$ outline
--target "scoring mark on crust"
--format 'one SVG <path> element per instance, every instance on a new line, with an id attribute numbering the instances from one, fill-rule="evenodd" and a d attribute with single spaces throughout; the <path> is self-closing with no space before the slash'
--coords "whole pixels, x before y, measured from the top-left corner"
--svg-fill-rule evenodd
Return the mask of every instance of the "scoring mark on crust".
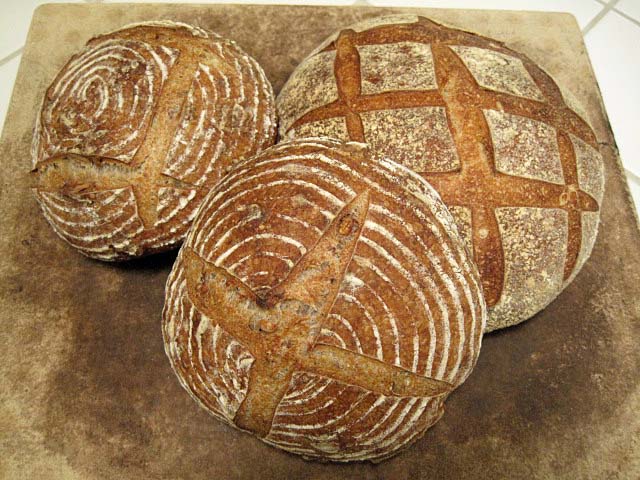
<path id="1" fill-rule="evenodd" d="M 346 349 L 316 343 L 317 337 L 336 298 L 364 225 L 369 207 L 369 191 L 359 194 L 339 212 L 313 248 L 296 264 L 283 282 L 264 294 L 257 295 L 238 279 L 228 274 L 225 270 L 205 261 L 191 250 L 187 250 L 185 259 L 188 295 L 199 311 L 213 319 L 249 350 L 255 359 L 251 369 L 248 391 L 234 418 L 235 425 L 263 437 L 269 434 L 276 410 L 287 390 L 294 372 L 303 371 L 327 377 L 383 395 L 421 397 L 446 395 L 453 388 L 449 383 L 423 376 Z M 221 308 L 226 312 L 220 316 Z"/>
<path id="2" fill-rule="evenodd" d="M 590 186 L 581 170 L 580 183 L 577 177 L 576 140 L 594 149 L 597 143 L 589 125 L 567 105 L 556 83 L 541 69 L 524 56 L 488 39 L 440 25 L 423 17 L 401 26 L 381 21 L 371 28 L 349 28 L 342 31 L 320 51 L 305 61 L 314 61 L 335 52 L 334 75 L 339 96 L 338 100 L 314 108 L 295 118 L 283 116 L 284 136 L 321 131 L 326 124 L 334 125 L 336 119 L 345 119 L 349 139 L 360 141 L 377 134 L 366 122 L 382 125 L 392 120 L 392 112 L 419 107 L 441 108 L 447 112 L 454 143 L 451 168 L 426 168 L 420 172 L 438 191 L 448 206 L 470 209 L 473 220 L 470 224 L 474 256 L 479 266 L 488 306 L 494 306 L 500 301 L 504 288 L 505 257 L 495 212 L 496 208 L 515 206 L 538 208 L 558 208 L 568 211 L 569 223 L 564 271 L 565 281 L 575 271 L 582 245 L 584 215 L 599 210 L 599 202 L 588 192 Z M 558 131 L 559 154 L 553 171 L 544 178 L 529 178 L 500 172 L 495 165 L 495 144 L 482 111 L 496 111 L 547 124 Z M 365 95 L 362 89 L 362 76 L 370 66 L 361 65 L 361 52 L 371 47 L 388 49 L 408 42 L 430 45 L 429 63 L 434 62 L 436 91 L 428 88 L 405 91 L 400 89 Z M 377 139 L 367 139 L 389 154 L 385 128 L 378 127 L 385 135 Z M 470 147 L 464 132 L 473 131 L 477 138 Z M 512 83 L 500 83 L 500 75 L 506 75 Z M 555 145 L 556 139 L 554 134 L 547 142 Z M 503 142 L 496 145 L 504 150 Z M 418 157 L 418 162 L 429 163 Z M 570 136 L 573 143 L 564 140 Z"/>

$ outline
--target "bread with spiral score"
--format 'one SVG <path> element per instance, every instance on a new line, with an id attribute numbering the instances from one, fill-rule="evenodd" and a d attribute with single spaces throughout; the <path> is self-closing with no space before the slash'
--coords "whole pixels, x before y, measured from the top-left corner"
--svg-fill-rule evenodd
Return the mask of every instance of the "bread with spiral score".
<path id="1" fill-rule="evenodd" d="M 99 260 L 123 260 L 173 248 L 182 241 L 202 200 L 211 187 L 239 160 L 252 155 L 274 143 L 276 123 L 273 90 L 260 66 L 234 42 L 200 28 L 168 20 L 135 24 L 94 38 L 62 68 L 46 92 L 37 120 L 32 149 L 34 192 L 46 218 L 57 234 L 83 254 Z"/>
<path id="2" fill-rule="evenodd" d="M 220 420 L 254 434 L 269 444 L 309 458 L 342 462 L 361 460 L 379 461 L 410 445 L 441 417 L 445 398 L 470 375 L 479 353 L 487 313 L 477 271 L 469 257 L 452 218 L 435 191 L 426 182 L 406 168 L 369 150 L 363 143 L 346 143 L 324 138 L 308 138 L 279 144 L 238 165 L 205 199 L 168 279 L 163 317 L 164 348 L 181 383 L 198 404 Z"/>

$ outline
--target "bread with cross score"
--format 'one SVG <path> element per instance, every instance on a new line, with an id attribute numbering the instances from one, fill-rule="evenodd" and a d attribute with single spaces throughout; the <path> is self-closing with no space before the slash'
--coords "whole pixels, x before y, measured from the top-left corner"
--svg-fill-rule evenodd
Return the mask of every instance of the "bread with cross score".
<path id="1" fill-rule="evenodd" d="M 275 107 L 272 89 L 260 66 L 233 42 L 199 28 L 168 21 L 139 23 L 94 38 L 62 68 L 46 92 L 37 120 L 32 149 L 34 192 L 46 218 L 57 234 L 86 256 L 102 260 L 121 260 L 170 249 L 182 241 L 202 200 L 211 187 L 240 159 L 252 155 L 275 142 Z"/>
<path id="2" fill-rule="evenodd" d="M 442 416 L 444 399 L 469 376 L 478 356 L 486 315 L 479 277 L 449 212 L 433 189 L 421 177 L 359 143 L 310 138 L 279 144 L 238 165 L 206 198 L 181 249 L 167 283 L 163 322 L 164 348 L 181 383 L 198 404 L 220 420 L 251 433 L 270 445 L 310 458 L 335 461 L 382 460 L 412 443 Z"/>
<path id="3" fill-rule="evenodd" d="M 479 270 L 489 311 L 488 331 L 525 321 L 546 306 L 571 282 L 589 256 L 596 238 L 604 186 L 603 166 L 597 139 L 580 104 L 530 59 L 495 40 L 444 26 L 414 14 L 373 18 L 346 28 L 328 38 L 297 67 L 277 97 L 281 138 L 324 136 L 367 143 L 373 148 L 419 173 L 437 190 L 452 213 Z"/>

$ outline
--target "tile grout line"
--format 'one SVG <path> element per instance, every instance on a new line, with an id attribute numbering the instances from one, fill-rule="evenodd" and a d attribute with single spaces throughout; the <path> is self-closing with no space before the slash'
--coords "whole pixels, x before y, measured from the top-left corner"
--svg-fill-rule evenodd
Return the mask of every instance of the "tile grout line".
<path id="1" fill-rule="evenodd" d="M 639 21 L 614 7 L 620 0 L 612 0 L 608 1 L 602 0 L 594 0 L 604 7 L 585 27 L 582 31 L 584 36 L 610 11 L 613 11 L 623 17 L 640 27 L 640 21 Z M 640 184 L 640 176 L 626 167 L 623 167 L 624 172 L 628 183 L 632 182 L 635 183 Z M 640 204 L 637 204 L 637 208 L 640 208 Z"/>
<path id="2" fill-rule="evenodd" d="M 0 58 L 0 67 L 4 65 L 18 56 L 22 53 L 24 49 L 24 45 L 19 48 L 8 55 L 2 58 Z M 105 0 L 83 0 L 84 3 L 101 3 Z"/>
<path id="3" fill-rule="evenodd" d="M 22 53 L 24 49 L 24 45 L 18 49 L 0 60 L 0 66 L 2 66 L 21 54 Z"/>
<path id="4" fill-rule="evenodd" d="M 589 21 L 589 22 L 582 30 L 583 37 L 604 17 L 608 12 L 612 10 L 619 1 L 620 0 L 612 0 L 604 6 L 599 13 Z"/>
<path id="5" fill-rule="evenodd" d="M 640 183 L 640 176 L 638 175 L 634 172 L 626 168 L 624 168 L 626 174 L 628 178 L 638 183 Z"/>
<path id="6" fill-rule="evenodd" d="M 590 30 L 594 28 L 597 23 L 610 11 L 614 9 L 615 5 L 621 0 L 611 0 L 606 3 L 599 0 L 595 0 L 603 6 L 599 13 L 594 16 L 582 30 L 583 37 L 590 31 Z"/>
<path id="7" fill-rule="evenodd" d="M 618 9 L 614 8 L 613 11 L 623 17 L 630 21 L 636 25 L 640 27 L 640 21 L 627 14 L 623 12 Z"/>

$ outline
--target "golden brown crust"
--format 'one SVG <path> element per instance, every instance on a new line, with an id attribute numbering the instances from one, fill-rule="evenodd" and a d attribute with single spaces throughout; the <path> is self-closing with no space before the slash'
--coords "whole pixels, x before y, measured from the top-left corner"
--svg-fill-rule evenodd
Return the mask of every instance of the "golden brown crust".
<path id="1" fill-rule="evenodd" d="M 452 219 L 435 192 L 421 178 L 399 165 L 371 154 L 364 145 L 323 139 L 307 139 L 278 145 L 239 165 L 206 198 L 168 279 L 163 324 L 166 351 L 183 386 L 207 410 L 233 426 L 252 432 L 268 443 L 305 456 L 338 461 L 386 458 L 418 437 L 441 416 L 444 398 L 469 375 L 478 355 L 486 312 L 477 273 L 465 250 Z"/>
<path id="2" fill-rule="evenodd" d="M 65 65 L 47 91 L 37 123 L 32 153 L 36 183 L 34 190 L 47 219 L 59 235 L 86 255 L 103 260 L 119 260 L 172 248 L 182 240 L 200 203 L 208 191 L 238 160 L 251 155 L 272 144 L 275 139 L 275 113 L 272 90 L 260 67 L 232 42 L 191 26 L 169 22 L 153 22 L 135 25 L 91 39 L 85 48 Z"/>
<path id="3" fill-rule="evenodd" d="M 542 309 L 568 284 L 589 255 L 596 233 L 592 216 L 598 214 L 604 183 L 602 164 L 595 135 L 584 119 L 567 105 L 555 81 L 529 59 L 494 40 L 443 26 L 422 17 L 402 16 L 377 19 L 374 24 L 357 24 L 334 35 L 296 69 L 278 97 L 281 138 L 328 134 L 338 138 L 365 141 L 384 154 L 419 172 L 435 187 L 457 218 L 481 273 L 486 299 L 491 308 L 488 331 L 520 322 Z M 303 93 L 309 83 L 314 83 L 315 99 L 327 99 L 309 104 Z M 500 220 L 516 216 L 523 220 L 519 229 Z M 308 64 L 314 64 L 314 71 L 333 72 L 318 78 L 310 78 Z M 556 243 L 553 229 L 567 230 L 564 238 Z M 523 299 L 519 281 L 527 283 L 527 297 Z M 524 227 L 539 221 L 537 232 Z M 561 256 L 561 267 L 548 259 Z M 516 257 L 520 264 L 505 264 Z M 401 74 L 407 70 L 415 72 L 413 76 Z M 528 234 L 541 237 L 532 241 Z"/>

